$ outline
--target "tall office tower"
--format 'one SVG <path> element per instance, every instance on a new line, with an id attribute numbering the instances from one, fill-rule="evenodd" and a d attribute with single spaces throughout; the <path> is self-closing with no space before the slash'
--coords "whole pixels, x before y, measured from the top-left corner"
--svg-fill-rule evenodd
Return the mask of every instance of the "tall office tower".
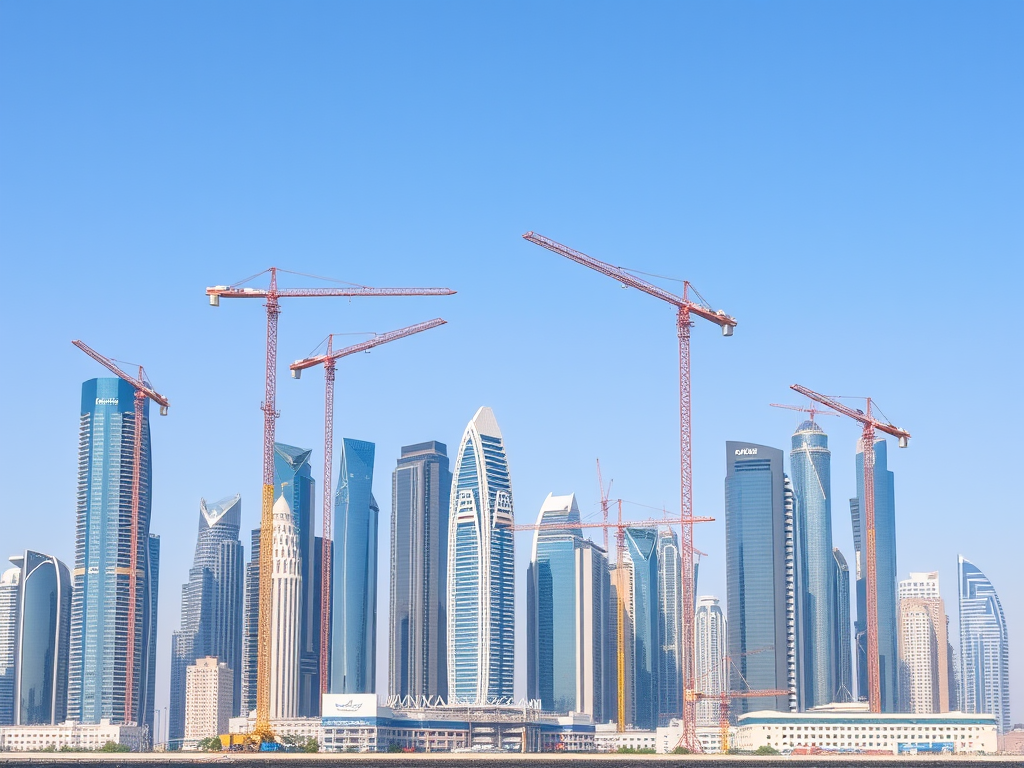
<path id="1" fill-rule="evenodd" d="M 144 725 L 152 720 L 152 663 L 155 652 L 156 563 L 150 562 L 154 547 L 150 537 L 151 495 L 151 451 L 148 416 L 149 400 L 144 400 L 142 424 L 135 424 L 133 387 L 119 378 L 100 378 L 83 382 L 81 402 L 75 567 L 73 573 L 73 587 L 67 718 L 94 724 L 107 717 L 115 724 L 124 723 L 128 664 L 132 664 L 132 713 L 127 719 Z M 134 646 L 129 650 L 124 641 L 127 632 L 131 547 L 133 448 L 136 429 L 141 430 L 141 471 L 139 481 L 136 596 Z"/>
<path id="2" fill-rule="evenodd" d="M 149 612 L 148 617 L 149 625 L 147 633 L 149 639 L 144 674 L 145 682 L 145 707 L 142 717 L 142 724 L 148 726 L 151 740 L 154 733 L 156 677 L 157 658 L 156 660 L 158 629 L 157 621 L 158 616 L 159 574 L 160 552 L 160 536 L 155 534 L 150 534 L 148 543 L 149 553 L 148 567 L 149 571 L 148 581 L 149 587 Z"/>
<path id="3" fill-rule="evenodd" d="M 960 636 L 960 661 L 961 687 L 959 702 L 965 713 L 982 713 L 994 715 L 999 733 L 1010 731 L 1009 664 L 1009 645 L 1007 627 L 1000 600 L 991 582 L 979 568 L 962 556 L 958 556 Z"/>
<path id="4" fill-rule="evenodd" d="M 431 441 L 402 447 L 392 481 L 389 642 L 389 694 L 402 697 L 409 696 L 448 697 L 446 596 L 449 516 L 452 477 L 444 443 Z"/>
<path id="5" fill-rule="evenodd" d="M 258 679 L 257 671 L 258 663 L 257 645 L 258 639 L 259 589 L 259 568 L 261 528 L 251 530 L 250 549 L 250 559 L 245 568 L 245 584 L 244 611 L 242 633 L 242 657 L 241 704 L 237 714 L 246 718 L 256 707 L 256 695 Z"/>
<path id="6" fill-rule="evenodd" d="M 450 701 L 473 703 L 512 699 L 514 667 L 514 586 L 515 574 L 513 525 L 514 521 L 513 499 L 509 469 L 501 432 L 491 408 L 481 406 L 467 426 L 456 458 L 450 505 L 448 548 L 448 672 Z"/>
<path id="7" fill-rule="evenodd" d="M 66 565 L 53 556 L 28 550 L 23 555 L 10 557 L 11 562 L 20 568 L 18 610 L 14 641 L 16 651 L 14 655 L 13 725 L 41 725 L 62 723 L 66 720 L 71 603 L 71 575 Z"/>
<path id="8" fill-rule="evenodd" d="M 632 673 L 634 696 L 633 710 L 634 714 L 633 728 L 654 730 L 658 723 L 658 710 L 660 699 L 660 661 L 658 551 L 658 531 L 653 528 L 625 528 L 626 548 L 632 565 L 633 649 L 633 664 L 631 669 L 627 669 L 627 675 Z"/>
<path id="9" fill-rule="evenodd" d="M 951 711 L 948 620 L 939 588 L 938 572 L 911 573 L 909 579 L 898 582 L 898 595 L 901 704 L 904 711 L 912 713 L 946 712 Z"/>
<path id="10" fill-rule="evenodd" d="M 875 440 L 874 500 L 879 664 L 882 712 L 893 713 L 899 711 L 899 688 L 896 543 L 894 476 L 887 468 L 887 443 L 882 437 Z M 863 509 L 863 448 L 858 444 L 856 467 L 857 499 L 851 499 L 851 511 L 854 524 L 854 537 L 857 560 L 857 597 L 858 617 L 856 627 L 858 638 L 858 696 L 866 698 L 867 689 L 866 652 L 866 562 L 863 548 L 866 541 L 865 522 L 861 513 Z"/>
<path id="11" fill-rule="evenodd" d="M 659 608 L 659 703 L 658 724 L 665 727 L 672 718 L 681 718 L 683 624 L 682 603 L 681 558 L 678 537 L 674 530 L 660 531 L 657 544 Z"/>
<path id="12" fill-rule="evenodd" d="M 19 611 L 21 568 L 6 569 L 0 577 L 0 725 L 14 725 L 15 668 L 17 653 L 17 638 Z"/>
<path id="13" fill-rule="evenodd" d="M 186 684 L 184 728 L 183 736 L 185 743 L 191 746 L 205 738 L 228 733 L 229 721 L 234 710 L 233 700 L 234 696 L 235 676 L 229 667 L 215 657 L 202 657 L 186 668 Z"/>
<path id="14" fill-rule="evenodd" d="M 833 702 L 837 689 L 835 656 L 838 649 L 833 630 L 836 624 L 835 585 L 835 562 L 833 554 L 831 519 L 830 452 L 827 445 L 827 435 L 816 422 L 808 420 L 800 424 L 793 435 L 790 462 L 793 488 L 796 500 L 797 573 L 799 577 L 796 591 L 798 627 L 799 666 L 797 676 L 802 708 L 807 709 Z"/>
<path id="15" fill-rule="evenodd" d="M 783 454 L 781 450 L 751 443 L 729 441 L 726 445 L 726 468 L 725 493 L 728 647 L 733 666 L 730 671 L 730 690 L 791 689 L 790 676 L 793 653 L 787 625 L 787 590 L 793 581 L 787 582 L 787 564 L 792 569 L 792 531 L 793 499 L 783 472 Z M 788 711 L 791 706 L 790 696 L 737 699 L 732 707 L 735 715 L 762 710 Z"/>
<path id="16" fill-rule="evenodd" d="M 700 596 L 695 613 L 695 686 L 698 691 L 712 697 L 728 691 L 729 681 L 729 673 L 727 661 L 727 621 L 716 597 L 710 596 Z M 720 717 L 720 706 L 718 701 L 713 698 L 705 698 L 697 702 L 697 724 L 701 726 L 711 726 L 718 725 Z"/>
<path id="17" fill-rule="evenodd" d="M 849 567 L 845 558 L 838 548 L 833 548 L 833 555 L 835 592 L 833 602 L 836 608 L 835 618 L 836 622 L 832 632 L 835 642 L 835 676 L 836 686 L 833 701 L 840 703 L 851 703 L 854 699 L 853 669 L 852 656 L 850 579 Z"/>
<path id="18" fill-rule="evenodd" d="M 193 565 L 189 572 L 189 581 L 182 586 L 181 629 L 172 633 L 171 684 L 168 730 L 171 741 L 185 737 L 186 676 L 188 668 L 198 659 L 213 657 L 227 665 L 232 675 L 231 711 L 237 713 L 241 702 L 242 658 L 242 612 L 244 597 L 244 552 L 239 537 L 241 517 L 241 496 L 237 494 L 211 504 L 200 498 L 198 529 Z"/>
<path id="19" fill-rule="evenodd" d="M 620 569 L 618 563 L 612 563 L 609 568 L 610 598 L 608 630 L 609 638 L 608 648 L 611 659 L 609 681 L 609 694 L 606 700 L 606 710 L 609 718 L 618 721 L 618 644 L 620 640 L 618 628 L 618 616 L 619 596 L 621 595 L 623 616 L 621 638 L 623 659 L 622 696 L 625 715 L 624 720 L 627 727 L 635 721 L 634 637 L 633 564 L 627 552 L 624 552 Z"/>
<path id="20" fill-rule="evenodd" d="M 556 496 L 549 494 L 541 508 L 537 524 L 556 527 L 536 531 L 527 578 L 527 653 L 528 657 L 527 694 L 529 698 L 540 699 L 544 710 L 565 713 L 572 711 L 590 714 L 597 723 L 605 719 L 605 670 L 607 650 L 606 634 L 610 588 L 606 552 L 592 542 L 583 540 L 579 511 L 574 495 Z"/>
<path id="21" fill-rule="evenodd" d="M 338 694 L 374 693 L 375 689 L 378 520 L 379 508 L 371 490 L 375 449 L 374 443 L 343 438 L 338 485 L 334 501 L 334 527 L 338 564 L 334 571 L 332 655 L 330 692 Z"/>
<path id="22" fill-rule="evenodd" d="M 311 451 L 282 443 L 274 443 L 274 467 L 275 499 L 285 497 L 293 516 L 298 545 L 301 580 L 299 627 L 299 688 L 297 704 L 297 717 L 314 717 L 320 715 L 319 649 L 320 627 L 317 618 L 319 614 L 319 587 L 320 573 L 313 568 L 316 559 L 314 525 L 315 502 L 314 497 L 315 486 L 309 462 Z"/>
<path id="23" fill-rule="evenodd" d="M 302 591 L 301 562 L 298 549 L 299 538 L 294 523 L 294 519 L 285 496 L 278 496 L 273 508 L 273 571 L 271 580 L 270 667 L 270 719 L 292 718 L 297 716 L 299 689 L 301 595 Z"/>
<path id="24" fill-rule="evenodd" d="M 797 590 L 800 576 L 797 555 L 798 548 L 796 519 L 797 513 L 797 501 L 790 478 L 783 474 L 783 487 L 784 531 L 785 537 L 784 552 L 786 576 L 785 581 L 785 601 L 787 644 L 786 649 L 787 687 L 789 691 L 789 711 L 798 711 L 800 707 L 801 692 L 798 685 L 799 649 L 800 603 L 797 598 Z"/>

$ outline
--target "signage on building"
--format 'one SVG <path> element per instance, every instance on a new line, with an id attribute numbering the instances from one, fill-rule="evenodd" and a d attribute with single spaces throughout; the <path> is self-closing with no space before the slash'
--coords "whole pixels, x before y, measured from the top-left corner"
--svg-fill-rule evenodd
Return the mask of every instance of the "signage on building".
<path id="1" fill-rule="evenodd" d="M 735 449 L 735 455 L 739 456 L 750 455 L 757 455 L 757 448 L 742 448 L 740 449 Z"/>
<path id="2" fill-rule="evenodd" d="M 322 717 L 327 718 L 357 718 L 376 717 L 378 713 L 378 703 L 376 694 L 324 694 L 322 702 Z"/>

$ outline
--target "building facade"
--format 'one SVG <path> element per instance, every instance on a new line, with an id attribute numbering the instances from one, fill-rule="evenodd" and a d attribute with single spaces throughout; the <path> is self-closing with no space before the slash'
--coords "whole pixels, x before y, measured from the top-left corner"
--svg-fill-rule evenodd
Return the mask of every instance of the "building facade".
<path id="1" fill-rule="evenodd" d="M 82 723 L 97 723 L 106 718 L 115 724 L 129 722 L 151 725 L 155 670 L 156 617 L 158 563 L 153 562 L 154 545 L 150 535 L 151 497 L 151 458 L 148 399 L 144 400 L 141 423 L 135 424 L 133 387 L 119 378 L 100 378 L 83 382 L 80 421 L 75 568 L 73 572 L 73 586 L 68 697 L 68 717 Z M 139 486 L 136 593 L 134 647 L 129 649 L 124 642 L 129 614 L 129 577 L 132 561 L 130 528 L 132 519 L 133 447 L 136 430 L 141 430 L 141 467 Z M 131 713 L 125 711 L 129 664 L 132 668 Z"/>
<path id="2" fill-rule="evenodd" d="M 848 563 L 838 548 L 833 548 L 834 575 L 834 604 L 836 608 L 836 622 L 832 631 L 836 641 L 835 669 L 836 687 L 834 701 L 838 703 L 848 703 L 854 701 L 853 665 L 852 655 L 850 575 Z"/>
<path id="3" fill-rule="evenodd" d="M 189 572 L 189 581 L 182 588 L 181 629 L 172 633 L 171 681 L 168 732 L 169 739 L 175 741 L 185 736 L 187 669 L 198 659 L 213 657 L 226 664 L 232 675 L 231 710 L 234 715 L 241 705 L 243 605 L 244 599 L 244 552 L 239 537 L 241 518 L 241 496 L 237 494 L 211 504 L 200 498 L 198 532 L 193 564 Z"/>
<path id="4" fill-rule="evenodd" d="M 375 450 L 374 443 L 343 438 L 341 460 L 334 512 L 335 550 L 339 561 L 334 569 L 331 693 L 338 694 L 372 693 L 375 689 L 378 522 L 379 509 L 372 492 L 372 480 Z"/>
<path id="5" fill-rule="evenodd" d="M 502 435 L 491 408 L 481 407 L 467 426 L 456 459 L 450 503 L 448 549 L 448 657 L 449 701 L 476 703 L 511 700 L 513 696 L 515 615 L 514 512 L 510 474 Z"/>
<path id="6" fill-rule="evenodd" d="M 625 671 L 633 678 L 632 721 L 628 724 L 635 729 L 655 729 L 658 723 L 660 696 L 660 613 L 658 551 L 658 531 L 654 528 L 625 528 L 626 553 L 632 565 L 632 666 Z"/>
<path id="7" fill-rule="evenodd" d="M 938 572 L 911 573 L 909 579 L 900 581 L 898 587 L 900 682 L 900 698 L 902 709 L 910 713 L 940 713 L 950 711 L 949 684 L 951 677 L 948 665 L 949 647 L 947 632 L 948 619 L 939 590 Z"/>
<path id="8" fill-rule="evenodd" d="M 674 530 L 662 530 L 659 534 L 657 546 L 659 607 L 659 702 L 658 725 L 667 726 L 670 719 L 682 717 L 682 674 L 684 637 L 683 628 L 681 557 L 678 536 Z"/>
<path id="9" fill-rule="evenodd" d="M 13 567 L 5 570 L 0 576 L 0 727 L 14 724 L 14 706 L 18 626 L 20 598 L 20 589 L 21 567 Z"/>
<path id="10" fill-rule="evenodd" d="M 229 667 L 215 657 L 204 657 L 197 660 L 186 669 L 185 721 L 183 749 L 194 749 L 200 740 L 227 733 L 234 706 L 235 675 Z"/>
<path id="11" fill-rule="evenodd" d="M 727 692 L 729 688 L 729 669 L 727 669 L 727 620 L 716 596 L 702 596 L 698 599 L 695 615 L 695 689 L 710 697 Z M 720 716 L 719 701 L 706 698 L 698 701 L 696 706 L 697 726 L 714 726 L 719 724 Z"/>
<path id="12" fill-rule="evenodd" d="M 243 614 L 241 705 L 237 714 L 246 718 L 256 707 L 256 703 L 258 656 L 257 652 L 259 600 L 259 568 L 261 528 L 251 530 L 250 539 L 250 559 L 245 568 L 245 592 Z"/>
<path id="13" fill-rule="evenodd" d="M 992 714 L 1001 735 L 1011 729 L 1009 685 L 1009 642 L 1006 622 L 1000 600 L 991 582 L 979 568 L 962 556 L 958 556 L 961 678 L 960 705 L 964 712 Z"/>
<path id="14" fill-rule="evenodd" d="M 285 496 L 279 495 L 273 509 L 273 569 L 271 581 L 270 666 L 270 718 L 275 719 L 296 717 L 299 697 L 300 629 L 302 581 L 297 533 L 294 524 L 294 519 Z"/>
<path id="15" fill-rule="evenodd" d="M 757 444 L 729 441 L 726 445 L 726 470 L 725 493 L 728 649 L 734 665 L 730 672 L 730 690 L 793 690 L 795 619 L 787 597 L 794 584 L 792 517 L 793 497 L 783 471 L 783 455 L 781 450 Z M 787 696 L 737 699 L 733 705 L 733 713 L 770 709 L 786 712 L 794 702 Z"/>

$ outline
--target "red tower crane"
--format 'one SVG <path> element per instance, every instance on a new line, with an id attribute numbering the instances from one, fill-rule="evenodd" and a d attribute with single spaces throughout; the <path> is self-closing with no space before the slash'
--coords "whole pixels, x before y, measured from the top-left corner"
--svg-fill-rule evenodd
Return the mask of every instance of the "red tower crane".
<path id="1" fill-rule="evenodd" d="M 684 281 L 682 296 L 676 295 L 638 278 L 626 270 L 591 257 L 533 232 L 527 232 L 523 238 L 618 281 L 624 286 L 636 289 L 677 307 L 676 326 L 679 345 L 680 425 L 681 532 L 683 623 L 683 706 L 684 746 L 698 752 L 700 748 L 696 735 L 696 716 L 695 701 L 685 693 L 693 689 L 695 672 L 693 646 L 694 611 L 693 540 L 690 357 L 691 314 L 720 325 L 724 336 L 731 336 L 737 321 L 722 310 L 714 311 L 691 286 L 688 281 Z M 692 300 L 689 295 L 692 291 L 699 301 Z"/>
<path id="2" fill-rule="evenodd" d="M 897 437 L 900 449 L 908 446 L 910 433 L 891 424 L 879 421 L 872 416 L 872 400 L 866 397 L 866 412 L 847 406 L 833 398 L 820 394 L 800 385 L 792 385 L 791 389 L 830 408 L 840 414 L 853 419 L 862 425 L 861 443 L 863 454 L 863 469 L 865 537 L 866 585 L 867 662 L 869 687 L 869 711 L 876 713 L 881 712 L 880 670 L 879 665 L 877 591 L 877 561 L 874 510 L 874 437 L 876 429 Z"/>
<path id="3" fill-rule="evenodd" d="M 280 312 L 280 299 L 306 297 L 411 296 L 450 295 L 456 292 L 446 288 L 374 288 L 350 284 L 329 288 L 306 288 L 294 289 L 278 288 L 277 273 L 287 271 L 272 267 L 231 286 L 220 285 L 206 288 L 211 306 L 218 307 L 222 298 L 265 299 L 267 319 L 267 335 L 265 377 L 263 465 L 263 481 L 260 546 L 259 611 L 257 650 L 257 696 L 256 719 L 252 736 L 259 740 L 272 738 L 269 719 L 270 705 L 270 635 L 272 547 L 275 421 L 279 414 L 276 410 L 277 331 Z M 269 288 L 242 287 L 244 283 L 267 272 L 271 275 Z"/>
<path id="4" fill-rule="evenodd" d="M 139 537 L 139 517 L 143 409 L 145 400 L 150 399 L 158 404 L 160 415 L 166 415 L 170 404 L 166 397 L 158 393 L 147 383 L 144 368 L 139 364 L 137 377 L 130 376 L 118 366 L 115 361 L 100 354 L 80 340 L 73 340 L 71 343 L 134 388 L 133 462 L 132 468 L 130 542 L 129 591 L 126 648 L 126 667 L 124 723 L 136 722 L 134 710 L 134 670 L 136 656 L 141 660 L 142 648 L 136 649 L 137 581 Z"/>
<path id="5" fill-rule="evenodd" d="M 786 404 L 772 403 L 768 404 L 772 407 L 782 408 L 805 413 L 810 414 L 810 421 L 815 422 L 815 415 L 821 415 L 839 417 L 839 414 L 826 410 L 815 407 L 813 400 L 807 408 L 801 406 Z"/>
<path id="6" fill-rule="evenodd" d="M 445 324 L 445 320 L 438 318 L 418 324 L 377 335 L 373 338 L 333 352 L 333 334 L 328 335 L 326 353 L 296 361 L 290 365 L 292 378 L 299 379 L 303 370 L 320 364 L 324 365 L 325 387 L 325 439 L 322 524 L 323 529 L 322 542 L 320 651 L 320 694 L 328 693 L 328 680 L 331 595 L 332 532 L 331 501 L 333 457 L 333 430 L 334 390 L 336 361 L 343 357 L 369 350 L 377 346 Z"/>

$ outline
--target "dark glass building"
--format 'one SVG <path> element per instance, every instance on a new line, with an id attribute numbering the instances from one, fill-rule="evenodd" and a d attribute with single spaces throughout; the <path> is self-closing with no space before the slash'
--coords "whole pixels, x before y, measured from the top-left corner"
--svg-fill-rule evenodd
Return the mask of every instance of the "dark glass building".
<path id="1" fill-rule="evenodd" d="M 834 603 L 837 609 L 835 615 L 836 623 L 831 633 L 835 643 L 835 668 L 836 690 L 832 700 L 839 703 L 848 703 L 854 700 L 853 666 L 851 644 L 851 613 L 850 572 L 846 559 L 838 548 L 833 548 L 834 577 Z"/>
<path id="2" fill-rule="evenodd" d="M 660 697 L 659 686 L 660 636 L 659 631 L 660 613 L 658 559 L 658 531 L 654 528 L 625 528 L 626 553 L 632 565 L 632 641 L 632 669 L 626 672 L 633 675 L 632 727 L 641 730 L 652 730 L 657 727 Z"/>
<path id="3" fill-rule="evenodd" d="M 239 539 L 241 516 L 241 497 L 237 494 L 212 504 L 200 499 L 197 541 L 188 583 L 182 586 L 181 629 L 172 634 L 170 706 L 168 717 L 168 737 L 173 742 L 183 738 L 185 730 L 186 669 L 200 658 L 215 657 L 231 669 L 233 678 L 232 706 L 230 711 L 237 713 L 241 704 L 242 654 L 242 628 L 244 588 L 243 576 L 245 567 L 243 547 Z"/>
<path id="4" fill-rule="evenodd" d="M 403 447 L 392 480 L 391 553 L 389 652 L 389 695 L 404 697 L 409 696 L 448 697 L 446 596 L 449 512 L 452 476 L 444 443 L 431 441 Z"/>
<path id="5" fill-rule="evenodd" d="M 375 447 L 373 443 L 343 438 L 338 485 L 334 500 L 334 542 L 338 561 L 334 571 L 331 671 L 330 692 L 340 694 L 375 693 L 378 520 L 379 509 L 372 492 L 372 481 Z"/>
<path id="6" fill-rule="evenodd" d="M 773 689 L 790 690 L 790 662 L 792 643 L 787 636 L 787 564 L 792 568 L 791 554 L 787 551 L 786 488 L 782 450 L 756 444 L 730 441 L 726 444 L 726 464 L 725 497 L 728 647 L 733 666 L 730 672 L 730 689 L 735 691 Z M 788 696 L 736 699 L 732 712 L 739 714 L 760 710 L 788 711 L 791 705 Z"/>
<path id="7" fill-rule="evenodd" d="M 261 528 L 256 528 L 251 531 L 250 559 L 245 568 L 245 592 L 243 616 L 241 703 L 239 716 L 248 716 L 256 707 L 256 697 L 258 678 L 257 670 L 258 665 L 257 643 L 258 637 L 259 589 L 259 569 Z"/>
<path id="8" fill-rule="evenodd" d="M 135 424 L 133 387 L 119 378 L 101 378 L 83 382 L 81 403 L 75 564 L 73 586 L 67 717 L 83 723 L 96 723 L 107 717 L 115 724 L 125 722 L 125 698 L 128 664 L 133 665 L 132 722 L 151 724 L 154 679 L 157 563 L 151 562 L 156 551 L 150 537 L 151 491 L 151 454 L 148 416 L 149 400 L 144 401 L 142 423 Z M 132 474 L 134 434 L 141 429 L 142 458 L 139 491 L 135 647 L 126 648 L 131 557 Z"/>

